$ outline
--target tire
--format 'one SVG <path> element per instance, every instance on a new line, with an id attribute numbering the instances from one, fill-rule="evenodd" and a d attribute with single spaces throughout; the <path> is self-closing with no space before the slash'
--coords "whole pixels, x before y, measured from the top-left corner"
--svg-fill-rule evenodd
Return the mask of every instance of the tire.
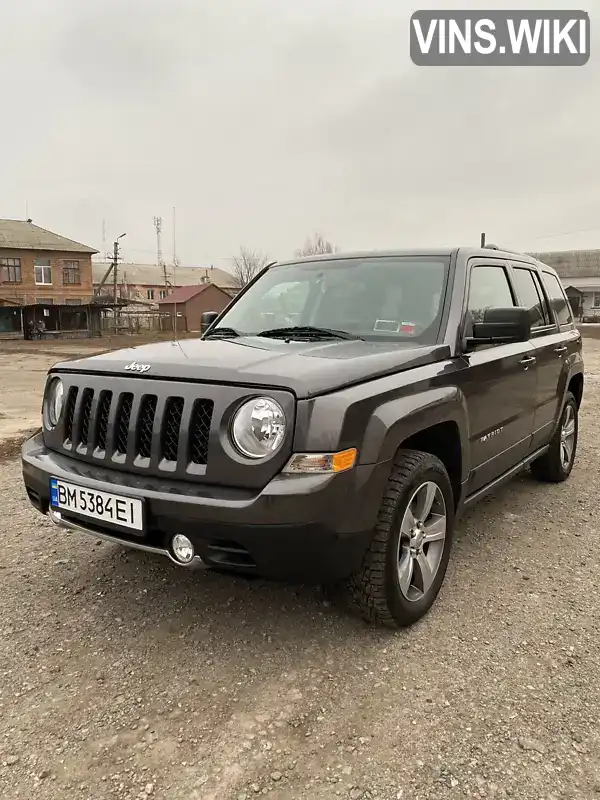
<path id="1" fill-rule="evenodd" d="M 346 581 L 345 592 L 351 607 L 367 622 L 393 628 L 407 627 L 421 619 L 434 603 L 444 579 L 450 555 L 454 518 L 454 499 L 451 484 L 445 467 L 436 456 L 416 450 L 398 450 L 380 507 L 374 534 L 360 570 Z M 425 524 L 418 530 L 410 524 L 409 508 L 415 512 L 412 522 L 420 516 Z M 423 530 L 437 532 L 438 539 L 423 543 Z M 422 558 L 429 566 L 429 577 L 426 585 L 423 580 Z M 433 496 L 430 514 L 425 513 L 427 501 Z M 409 561 L 412 563 L 412 583 L 408 578 L 410 571 Z M 411 530 L 415 534 L 410 541 L 406 534 Z M 443 538 L 439 538 L 443 527 Z"/>
<path id="2" fill-rule="evenodd" d="M 567 392 L 559 423 L 546 453 L 531 464 L 531 471 L 535 478 L 541 481 L 558 483 L 566 480 L 572 471 L 576 455 L 578 436 L 578 406 L 576 398 L 571 392 Z M 571 435 L 564 438 L 567 430 L 572 431 Z"/>

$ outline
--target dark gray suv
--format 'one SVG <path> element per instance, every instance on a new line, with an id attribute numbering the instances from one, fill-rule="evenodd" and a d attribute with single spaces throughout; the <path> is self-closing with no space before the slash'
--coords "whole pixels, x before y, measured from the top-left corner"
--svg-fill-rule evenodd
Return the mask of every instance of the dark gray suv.
<path id="1" fill-rule="evenodd" d="M 406 626 L 429 610 L 445 577 L 455 520 L 462 511 L 528 465 L 542 481 L 563 481 L 570 474 L 575 456 L 583 385 L 582 345 L 564 292 L 554 270 L 524 255 L 492 249 L 460 248 L 336 255 L 270 265 L 239 294 L 200 339 L 160 343 L 58 364 L 49 371 L 43 405 L 43 429 L 22 446 L 23 475 L 30 502 L 57 524 L 133 548 L 163 554 L 179 565 L 337 584 L 366 619 L 390 626 Z"/>

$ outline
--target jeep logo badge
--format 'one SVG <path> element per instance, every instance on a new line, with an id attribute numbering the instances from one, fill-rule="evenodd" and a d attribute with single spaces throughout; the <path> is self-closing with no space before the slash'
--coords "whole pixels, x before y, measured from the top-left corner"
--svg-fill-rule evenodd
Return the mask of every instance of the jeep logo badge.
<path id="1" fill-rule="evenodd" d="M 140 364 L 135 361 L 125 366 L 125 371 L 130 371 L 137 372 L 143 374 L 150 370 L 151 365 L 147 364 Z"/>

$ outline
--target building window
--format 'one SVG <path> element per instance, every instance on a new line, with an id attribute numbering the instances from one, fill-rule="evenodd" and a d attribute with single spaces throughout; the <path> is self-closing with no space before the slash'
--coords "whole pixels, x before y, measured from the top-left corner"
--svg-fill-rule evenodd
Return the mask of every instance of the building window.
<path id="1" fill-rule="evenodd" d="M 54 299 L 52 298 L 46 298 L 36 297 L 34 302 L 38 305 L 53 305 L 54 303 Z"/>
<path id="2" fill-rule="evenodd" d="M 147 299 L 153 301 L 154 299 L 154 290 L 155 289 L 151 288 L 147 290 Z"/>
<path id="3" fill-rule="evenodd" d="M 79 261 L 63 261 L 63 285 L 76 285 L 81 284 L 81 280 L 80 265 Z"/>
<path id="4" fill-rule="evenodd" d="M 0 258 L 0 281 L 6 283 L 12 283 L 19 284 L 22 282 L 21 271 L 21 262 L 20 258 Z"/>
<path id="5" fill-rule="evenodd" d="M 161 289 L 159 292 L 159 298 L 162 300 L 166 298 L 168 294 L 168 290 L 164 289 Z"/>
<path id="6" fill-rule="evenodd" d="M 594 292 L 593 295 L 593 307 L 596 308 L 600 308 L 600 292 Z"/>
<path id="7" fill-rule="evenodd" d="M 66 305 L 80 305 L 83 303 L 82 302 L 81 298 L 68 298 L 64 301 Z"/>
<path id="8" fill-rule="evenodd" d="M 52 285 L 52 269 L 50 259 L 37 259 L 34 261 L 35 279 L 35 283 L 38 285 Z"/>

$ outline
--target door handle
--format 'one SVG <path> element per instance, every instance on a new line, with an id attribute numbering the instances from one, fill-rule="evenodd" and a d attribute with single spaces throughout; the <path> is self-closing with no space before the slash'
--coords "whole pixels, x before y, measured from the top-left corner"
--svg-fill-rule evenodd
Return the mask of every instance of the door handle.
<path id="1" fill-rule="evenodd" d="M 568 350 L 567 346 L 559 346 L 555 348 L 555 352 L 559 354 L 563 353 Z"/>
<path id="2" fill-rule="evenodd" d="M 527 356 L 523 358 L 518 362 L 526 367 L 536 362 L 536 357 L 532 356 Z"/>

